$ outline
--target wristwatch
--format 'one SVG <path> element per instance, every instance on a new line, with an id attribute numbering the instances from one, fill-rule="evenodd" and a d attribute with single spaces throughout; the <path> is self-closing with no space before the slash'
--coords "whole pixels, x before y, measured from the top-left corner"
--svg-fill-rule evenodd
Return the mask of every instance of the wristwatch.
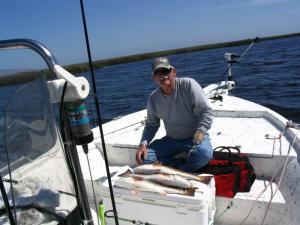
<path id="1" fill-rule="evenodd" d="M 141 142 L 139 146 L 145 146 L 147 149 L 148 142 L 145 140 Z"/>

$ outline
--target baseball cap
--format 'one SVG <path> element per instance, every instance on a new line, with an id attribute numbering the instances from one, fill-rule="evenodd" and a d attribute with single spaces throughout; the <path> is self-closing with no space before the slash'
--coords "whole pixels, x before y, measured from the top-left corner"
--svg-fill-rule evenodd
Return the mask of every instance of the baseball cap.
<path id="1" fill-rule="evenodd" d="M 153 60 L 152 67 L 152 75 L 154 75 L 157 69 L 164 68 L 170 69 L 173 68 L 169 61 L 166 57 L 158 57 L 160 58 L 156 58 Z"/>

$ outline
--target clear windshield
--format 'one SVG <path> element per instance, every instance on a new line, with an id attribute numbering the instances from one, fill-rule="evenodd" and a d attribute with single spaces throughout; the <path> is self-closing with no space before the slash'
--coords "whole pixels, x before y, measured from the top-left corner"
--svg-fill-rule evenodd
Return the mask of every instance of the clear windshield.
<path id="1" fill-rule="evenodd" d="M 55 122 L 49 99 L 47 85 L 44 76 L 43 76 L 25 84 L 20 85 L 17 89 L 10 97 L 8 101 L 3 120 L 4 128 L 4 137 L 5 143 L 1 143 L 5 148 L 1 150 L 1 175 L 4 179 L 4 183 L 10 203 L 14 210 L 13 212 L 16 216 L 17 224 L 36 224 L 46 224 L 50 221 L 58 221 L 72 211 L 76 206 L 76 201 L 73 192 L 73 184 L 70 178 L 63 151 L 63 147 Z M 8 220 L 4 210 L 0 216 L 0 224 L 5 224 Z M 0 201 L 2 212 L 4 207 L 4 203 Z"/>

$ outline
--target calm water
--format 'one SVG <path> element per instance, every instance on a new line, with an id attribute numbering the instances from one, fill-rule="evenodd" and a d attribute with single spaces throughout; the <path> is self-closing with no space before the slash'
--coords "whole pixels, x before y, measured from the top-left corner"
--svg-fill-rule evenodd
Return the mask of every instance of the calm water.
<path id="1" fill-rule="evenodd" d="M 268 41 L 255 44 L 240 64 L 234 66 L 233 71 L 236 88 L 233 92 L 233 95 L 264 105 L 278 112 L 287 118 L 300 123 L 300 37 L 292 38 Z M 137 62 L 119 65 L 105 67 L 96 71 L 97 76 L 97 89 L 100 100 L 102 118 L 107 120 L 140 110 L 146 107 L 147 99 L 149 94 L 156 86 L 151 77 L 151 60 L 147 60 Z M 226 52 L 232 52 L 241 55 L 248 46 L 239 46 L 237 47 L 223 48 L 169 56 L 170 60 L 177 70 L 177 76 L 181 77 L 185 76 L 194 78 L 204 87 L 211 83 L 220 81 L 222 75 L 227 68 L 227 64 L 223 54 Z"/>
<path id="2" fill-rule="evenodd" d="M 241 63 L 233 67 L 234 80 L 236 81 L 236 88 L 232 94 L 239 97 L 264 105 L 278 112 L 287 118 L 296 122 L 300 123 L 300 37 L 268 41 L 255 44 L 245 57 Z M 96 84 L 100 102 L 100 108 L 102 119 L 108 121 L 114 118 L 146 108 L 148 95 L 157 87 L 151 78 L 151 60 L 142 61 L 105 67 L 96 71 Z M 198 81 L 203 87 L 211 83 L 219 82 L 227 67 L 226 61 L 224 57 L 224 53 L 231 52 L 241 55 L 248 46 L 239 46 L 237 47 L 223 48 L 169 56 L 170 61 L 177 68 L 177 77 L 191 77 Z M 4 116 L 8 100 L 16 87 L 2 87 L 0 90 L 0 126 L 1 130 L 0 141 L 0 169 L 1 167 L 1 160 L 5 161 L 5 144 L 3 132 Z M 89 105 L 90 114 L 95 118 L 95 107 Z M 90 79 L 89 74 L 85 74 Z"/>

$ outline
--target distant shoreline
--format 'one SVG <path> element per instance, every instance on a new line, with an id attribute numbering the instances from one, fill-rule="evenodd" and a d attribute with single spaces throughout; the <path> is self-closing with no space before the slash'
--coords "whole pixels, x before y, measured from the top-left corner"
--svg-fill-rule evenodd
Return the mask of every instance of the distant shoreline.
<path id="1" fill-rule="evenodd" d="M 132 55 L 102 60 L 97 60 L 93 62 L 94 69 L 98 69 L 110 65 L 122 64 L 132 62 L 144 60 L 162 56 L 166 56 L 170 55 L 186 53 L 191 52 L 200 51 L 219 48 L 236 46 L 250 44 L 254 39 L 246 39 L 234 41 L 211 44 L 200 45 L 191 47 L 180 48 L 162 51 L 152 52 Z M 264 37 L 260 37 L 258 41 L 259 42 L 270 40 L 288 38 L 293 37 L 300 36 L 300 33 L 292 33 L 290 34 L 279 35 Z M 88 68 L 88 62 L 84 63 L 75 64 L 64 66 L 64 68 L 71 72 L 75 73 L 82 72 L 82 68 Z"/>
<path id="2" fill-rule="evenodd" d="M 153 52 L 146 53 L 120 57 L 102 60 L 94 60 L 93 65 L 94 69 L 98 69 L 108 65 L 112 65 L 121 64 L 138 61 L 149 59 L 161 56 L 165 56 L 185 53 L 212 49 L 236 46 L 250 44 L 254 39 L 246 39 L 234 41 L 211 44 L 208 44 L 196 46 L 169 50 Z M 40 70 L 28 72 L 19 73 L 17 77 L 12 74 L 5 76 L 0 76 L 0 86 L 8 85 L 14 83 L 22 83 L 31 80 L 37 76 L 42 73 L 46 73 L 46 77 L 50 77 L 50 72 L 46 69 L 44 70 Z M 80 73 L 89 71 L 89 62 L 84 62 L 86 63 L 81 63 L 63 66 L 65 69 L 74 74 L 78 74 Z M 300 36 L 300 33 L 292 33 L 290 34 L 279 35 L 264 37 L 260 37 L 258 41 L 259 42 L 277 39 L 280 39 L 293 37 Z"/>

